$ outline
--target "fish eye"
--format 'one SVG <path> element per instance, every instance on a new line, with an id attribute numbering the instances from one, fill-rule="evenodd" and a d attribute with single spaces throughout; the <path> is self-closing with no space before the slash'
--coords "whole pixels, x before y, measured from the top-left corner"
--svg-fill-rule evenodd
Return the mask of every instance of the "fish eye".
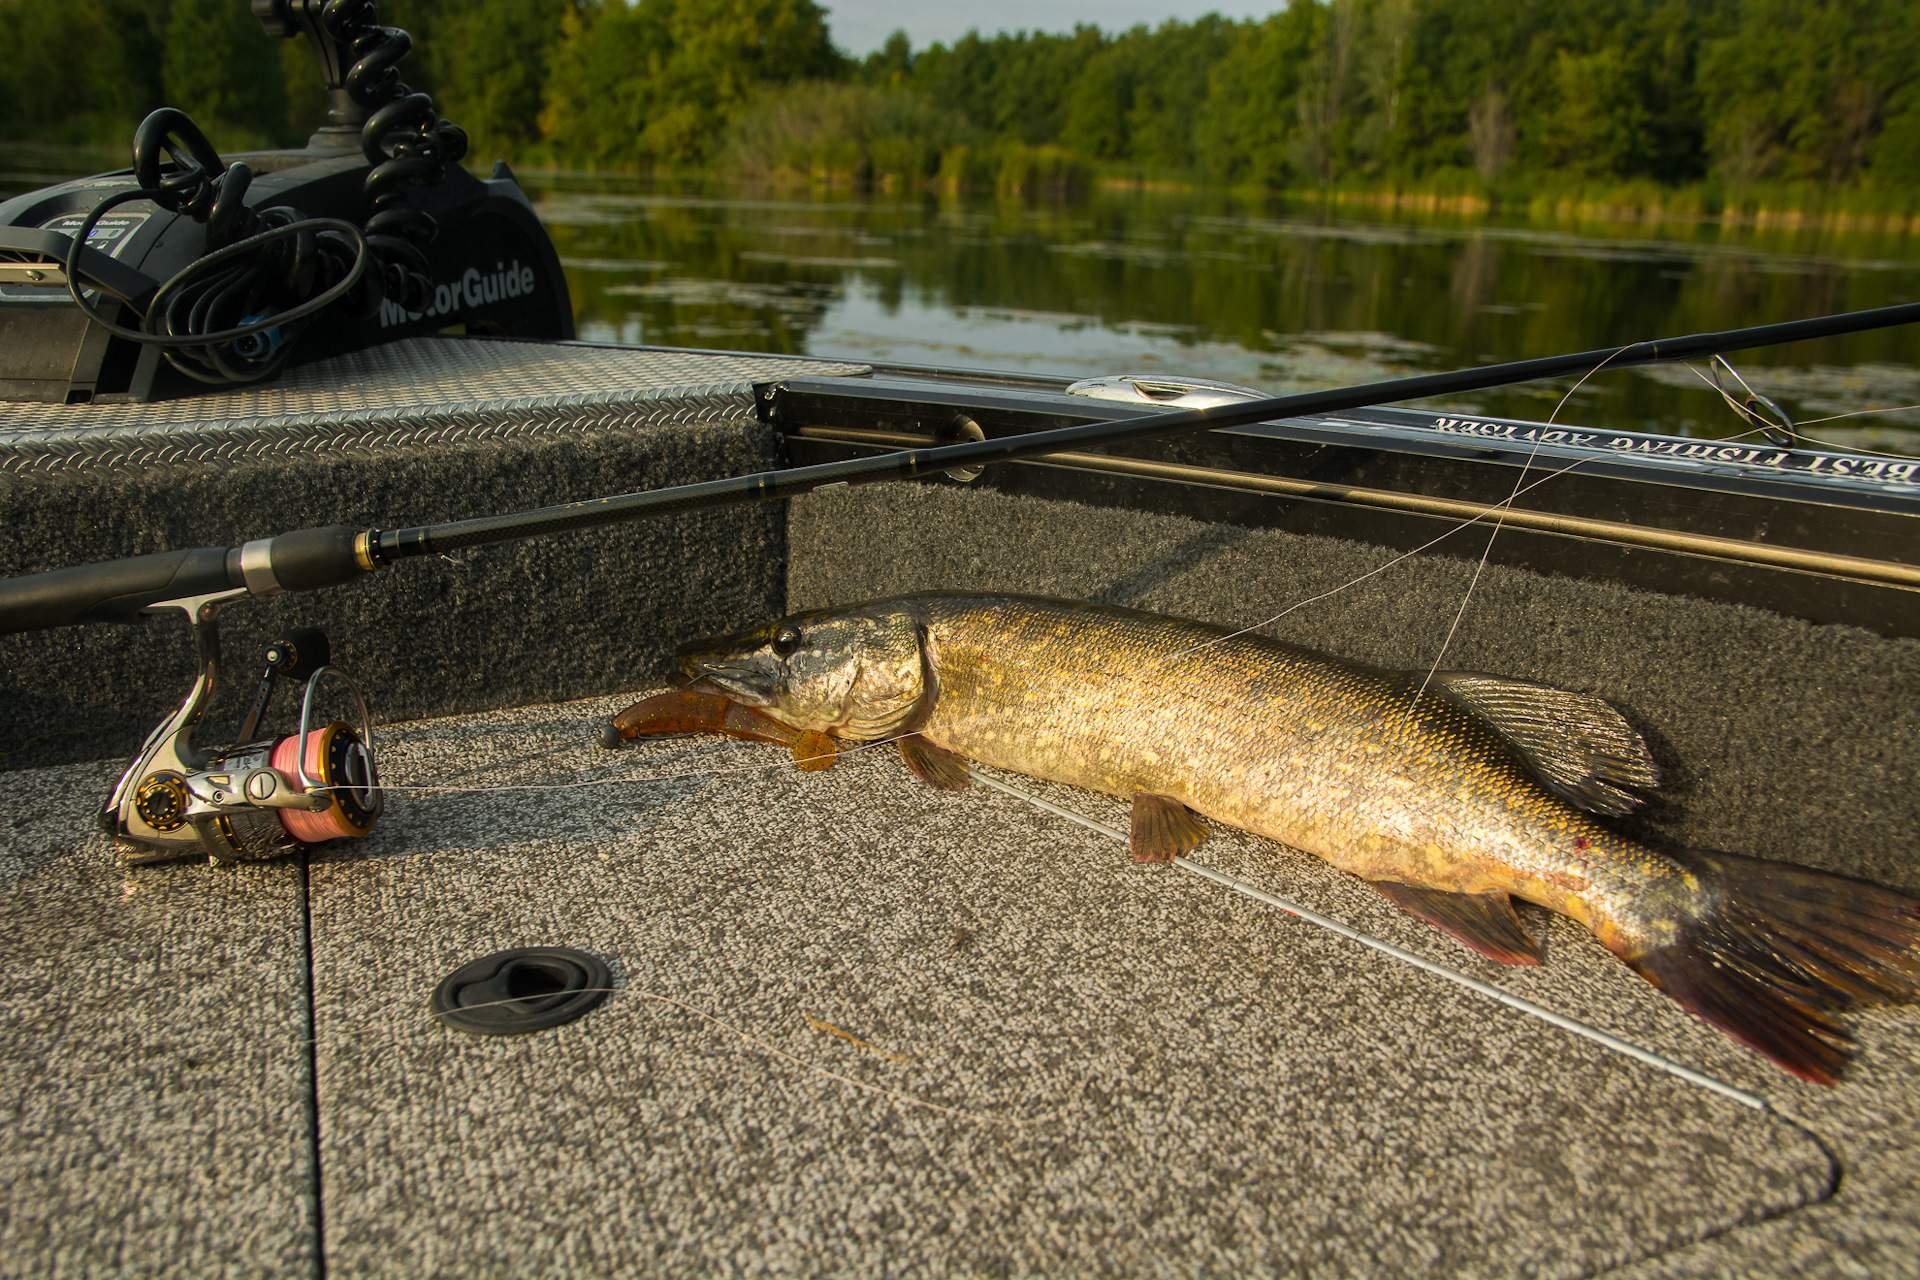
<path id="1" fill-rule="evenodd" d="M 801 646 L 801 636 L 798 630 L 791 626 L 782 626 L 776 632 L 771 642 L 771 648 L 776 655 L 783 658 L 790 656 Z"/>

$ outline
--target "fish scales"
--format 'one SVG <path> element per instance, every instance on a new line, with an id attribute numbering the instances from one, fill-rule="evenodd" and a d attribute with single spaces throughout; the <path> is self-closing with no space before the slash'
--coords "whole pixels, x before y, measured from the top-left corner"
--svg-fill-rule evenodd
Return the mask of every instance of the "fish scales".
<path id="1" fill-rule="evenodd" d="M 1020 596 L 926 595 L 809 612 L 682 651 L 691 687 L 647 700 L 615 718 L 615 737 L 698 728 L 787 745 L 802 770 L 830 767 L 837 742 L 897 739 L 903 764 L 932 787 L 965 787 L 967 759 L 1132 799 L 1134 856 L 1165 861 L 1205 839 L 1204 818 L 1272 838 L 1367 880 L 1402 908 L 1501 963 L 1539 963 L 1541 951 L 1511 903 L 1525 899 L 1583 923 L 1617 956 L 1692 1012 L 1809 1081 L 1836 1082 L 1854 1050 L 1838 1014 L 1858 1003 L 1920 1000 L 1920 901 L 1896 889 L 1808 868 L 1720 852 L 1652 847 L 1606 824 L 1640 806 L 1659 778 L 1642 737 L 1602 699 L 1521 680 L 1464 672 L 1402 673 L 1360 666 L 1260 637 L 1147 613 Z"/>
<path id="2" fill-rule="evenodd" d="M 1535 782 L 1496 733 L 1434 693 L 1418 698 L 1403 675 L 1346 664 L 1267 639 L 1155 615 L 1031 600 L 937 597 L 925 600 L 927 637 L 940 692 L 920 732 L 942 747 L 991 765 L 1123 797 L 1142 792 L 1171 796 L 1203 815 L 1322 857 L 1351 874 L 1467 893 L 1506 892 L 1585 920 L 1593 903 L 1608 920 L 1611 861 L 1679 880 L 1678 864 L 1603 827 Z"/>

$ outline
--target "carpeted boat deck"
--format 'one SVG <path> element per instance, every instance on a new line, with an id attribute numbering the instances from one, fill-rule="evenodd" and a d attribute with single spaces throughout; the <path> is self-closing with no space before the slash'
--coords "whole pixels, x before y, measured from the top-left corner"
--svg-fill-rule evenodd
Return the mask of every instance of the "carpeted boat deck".
<path id="1" fill-rule="evenodd" d="M 1644 834 L 1675 843 L 1797 861 L 1920 891 L 1913 837 L 1920 826 L 1920 643 L 1807 623 L 1766 611 L 1506 568 L 1496 561 L 1482 571 L 1447 652 L 1446 667 L 1521 675 L 1609 697 L 1645 731 L 1667 782 Z M 1475 545 L 1460 559 L 1417 557 L 1373 574 L 1394 556 L 1362 544 L 945 487 L 884 486 L 815 494 L 791 504 L 789 607 L 927 590 L 1021 590 L 1154 609 L 1241 626 L 1342 587 L 1265 628 L 1276 637 L 1382 666 L 1422 669 L 1434 662 L 1474 572 Z M 1262 855 L 1231 864 L 1217 835 L 1201 851 L 1254 883 L 1312 906 L 1327 891 L 1326 912 L 1766 1097 L 1777 1114 L 1803 1124 L 1833 1156 L 1833 1184 L 1813 1204 L 1688 1242 L 1639 1236 L 1644 1274 L 1668 1276 L 1820 1270 L 1861 1275 L 1905 1273 L 1920 1245 L 1920 1086 L 1920 1009 L 1866 1010 L 1852 1022 L 1864 1048 L 1847 1081 L 1832 1091 L 1797 1083 L 1672 1006 L 1566 921 L 1547 916 L 1548 961 L 1537 970 L 1490 967 L 1316 861 L 1259 844 Z M 1660 1101 L 1635 1094 L 1602 1124 L 1613 1135 L 1630 1115 L 1679 1124 L 1701 1100 Z M 1493 1065 L 1507 1039 L 1505 1016 L 1484 1005 L 1471 1014 L 1474 1052 Z M 1627 1234 L 1614 1196 L 1575 1182 L 1574 1199 Z M 1680 1191 L 1691 1203 L 1728 1202 L 1743 1181 Z M 1470 1173 L 1476 1184 L 1538 1174 L 1490 1161 Z M 1447 1260 L 1466 1269 L 1530 1274 L 1536 1263 Z M 1509 1080 L 1561 1070 L 1559 1057 L 1517 1062 Z M 1378 1109 L 1394 1109 L 1402 1091 L 1356 1079 Z M 1481 1116 L 1491 1132 L 1508 1133 L 1508 1114 L 1496 1103 Z M 1597 1253 L 1573 1269 L 1600 1272 L 1612 1263 Z M 1547 1151 L 1570 1140 L 1565 1132 L 1539 1140 Z M 1083 809 L 1108 802 L 1075 792 Z M 1388 1017 L 1419 1024 L 1405 1007 Z M 1610 1072 L 1643 1072 L 1614 1059 Z M 1569 1061 L 1588 1050 L 1568 1040 Z"/>
<path id="2" fill-rule="evenodd" d="M 1175 870 L 1136 867 L 1116 844 L 983 786 L 950 796 L 917 785 L 889 748 L 851 755 L 828 773 L 799 774 L 772 748 L 685 742 L 598 758 L 581 731 L 611 700 L 410 727 L 391 758 L 393 777 L 531 782 L 588 773 L 680 779 L 546 792 L 417 795 L 364 854 L 322 860 L 313 871 L 318 1054 L 329 1259 L 347 1272 L 509 1271 L 538 1258 L 563 1271 L 637 1269 L 988 1273 L 1338 1269 L 1360 1256 L 1382 1269 L 1577 1274 L 1811 1202 L 1831 1176 L 1819 1145 L 1794 1127 L 1616 1057 Z M 584 946 L 618 962 L 617 993 L 604 1008 L 547 1036 L 477 1042 L 422 1017 L 420 985 L 481 949 L 555 942 Z M 1223 838 L 1209 860 L 1262 870 L 1323 906 L 1449 961 L 1446 941 L 1419 937 L 1318 867 L 1245 838 Z M 1641 1017 L 1663 1018 L 1606 956 L 1558 932 L 1546 998 L 1573 1004 L 1588 984 Z M 1114 821 L 1115 803 L 1052 788 L 1049 798 Z"/>
<path id="3" fill-rule="evenodd" d="M 1379 548 L 949 487 L 879 485 L 798 499 L 776 528 L 720 523 L 624 551 L 612 589 L 570 548 L 512 570 L 552 595 L 554 667 L 497 673 L 513 691 L 577 678 L 563 649 L 572 620 L 641 608 L 625 695 L 421 719 L 380 732 L 391 810 L 368 842 L 318 852 L 307 867 L 120 869 L 92 817 L 117 765 L 94 762 L 0 774 L 0 1274 L 332 1274 L 1350 1272 L 1685 1276 L 1806 1270 L 1878 1276 L 1908 1270 L 1920 1239 L 1920 1009 L 1856 1017 L 1861 1056 L 1838 1090 L 1795 1082 L 1678 1010 L 1565 920 L 1540 918 L 1548 962 L 1516 971 L 1480 960 L 1315 859 L 1219 830 L 1198 859 L 1369 933 L 1683 1062 L 1769 1102 L 1753 1110 L 1171 867 L 1137 867 L 1110 838 L 985 784 L 947 795 L 915 784 L 889 748 L 847 754 L 831 771 L 801 774 L 774 748 L 688 738 L 608 754 L 591 744 L 598 721 L 653 686 L 679 621 L 645 584 L 654 573 L 697 610 L 829 603 L 912 589 L 1024 589 L 1247 622 L 1352 578 L 1387 558 Z M 1447 661 L 1606 693 L 1649 729 L 1676 792 L 1652 830 L 1669 839 L 1797 860 L 1920 888 L 1912 857 L 1920 736 L 1920 645 L 1740 608 L 1536 575 L 1492 564 L 1480 579 Z M 578 945 L 611 961 L 615 992 L 581 1021 L 521 1038 L 472 1038 L 429 1016 L 429 993 L 464 960 L 519 945 Z M 1424 667 L 1451 621 L 1472 562 L 1419 557 L 1281 621 L 1275 634 L 1370 662 Z M 422 672 L 357 662 L 375 708 L 431 698 Z M 1122 821 L 1118 801 L 997 773 L 995 779 L 1101 823 Z M 696 475 L 757 446 L 743 423 L 711 452 L 633 445 Z M 462 599 L 476 634 L 529 635 L 520 600 Z M 618 626 L 592 636 L 592 680 L 603 681 Z M 495 679 L 483 655 L 456 675 L 471 686 Z M 765 585 L 766 558 L 783 554 L 786 584 Z M 602 455 L 589 437 L 548 460 Z"/>
<path id="4" fill-rule="evenodd" d="M 8 816 L 0 827 L 0 1275 L 21 1276 L 304 1274 L 318 1265 L 303 875 L 294 865 L 260 865 L 216 876 L 125 871 L 96 823 L 97 808 L 124 762 L 96 763 L 0 774 L 0 799 Z"/>
<path id="5" fill-rule="evenodd" d="M 310 871 L 314 1021 L 309 1078 L 297 870 L 114 869 L 103 839 L 80 837 L 73 768 L 0 777 L 9 807 L 42 815 L 8 843 L 40 851 L 6 895 L 4 1170 L 1 1253 L 37 1272 L 127 1269 L 169 1274 L 298 1269 L 318 1246 L 332 1274 L 675 1272 L 1349 1271 L 1580 1275 L 1642 1260 L 1661 1276 L 1780 1266 L 1844 1245 L 1870 1271 L 1911 1256 L 1916 1193 L 1892 1171 L 1911 1165 L 1910 1083 L 1920 1032 L 1911 1013 L 1864 1018 L 1856 1077 L 1831 1094 L 1779 1077 L 1668 1005 L 1570 925 L 1548 923 L 1548 964 L 1524 973 L 1481 962 L 1310 858 L 1227 831 L 1209 841 L 1202 860 L 1382 938 L 1626 1036 L 1771 1098 L 1780 1114 L 1756 1112 L 1173 869 L 1136 867 L 1116 843 L 989 787 L 942 795 L 914 782 L 888 748 L 849 755 L 828 773 L 798 774 L 774 748 L 684 740 L 606 755 L 586 739 L 619 698 L 401 725 L 388 735 L 388 778 L 401 787 L 614 782 L 560 790 L 396 792 L 393 811 L 367 844 L 316 857 Z M 500 947 L 561 942 L 612 960 L 615 994 L 578 1023 L 522 1038 L 470 1038 L 432 1019 L 426 995 L 458 963 Z M 1051 802 L 1113 825 L 1125 817 L 1117 801 L 994 774 Z"/>

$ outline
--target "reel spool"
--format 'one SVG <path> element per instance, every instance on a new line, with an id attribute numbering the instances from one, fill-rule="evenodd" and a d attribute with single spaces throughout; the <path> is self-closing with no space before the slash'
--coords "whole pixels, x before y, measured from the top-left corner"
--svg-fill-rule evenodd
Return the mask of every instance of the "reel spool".
<path id="1" fill-rule="evenodd" d="M 268 860 L 308 846 L 368 836 L 384 807 L 374 752 L 371 720 L 360 690 L 342 670 L 329 664 L 326 638 L 320 631 L 303 631 L 269 645 L 258 691 L 239 732 L 239 744 L 213 751 L 196 750 L 191 739 L 218 679 L 219 649 L 214 614 L 234 592 L 155 605 L 155 609 L 182 608 L 191 620 L 201 665 L 200 677 L 178 710 L 155 730 L 120 780 L 102 816 L 129 865 L 203 857 L 216 864 Z M 277 686 L 304 683 L 298 730 L 289 735 L 257 737 Z M 324 683 L 341 685 L 353 707 L 355 721 L 334 720 L 316 725 L 315 712 Z"/>

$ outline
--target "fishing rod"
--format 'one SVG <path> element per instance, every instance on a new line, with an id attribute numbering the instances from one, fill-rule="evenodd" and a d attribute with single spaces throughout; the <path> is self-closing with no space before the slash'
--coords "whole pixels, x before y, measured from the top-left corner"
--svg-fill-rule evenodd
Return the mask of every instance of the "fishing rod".
<path id="1" fill-rule="evenodd" d="M 254 735 L 277 679 L 305 679 L 299 734 L 210 753 L 193 747 L 190 737 L 212 693 L 219 659 L 215 615 L 221 606 L 246 595 L 267 596 L 344 584 L 401 560 L 710 507 L 789 498 L 831 485 L 909 479 L 1018 458 L 1478 390 L 1611 368 L 1627 368 L 1920 322 L 1920 302 L 1481 366 L 1125 420 L 1092 422 L 1009 437 L 920 448 L 630 493 L 519 512 L 388 530 L 339 525 L 301 529 L 231 547 L 190 548 L 60 569 L 0 581 L 0 634 L 87 623 L 136 620 L 145 614 L 178 609 L 188 615 L 201 671 L 184 704 L 152 734 L 117 786 L 102 818 L 116 837 L 146 851 L 141 861 L 203 853 L 219 862 L 273 857 L 295 846 L 368 833 L 381 808 L 370 721 L 357 687 L 336 669 L 312 658 L 318 637 L 276 641 L 241 737 Z M 325 676 L 344 684 L 357 712 L 357 726 L 337 721 L 312 729 L 315 698 Z"/>
<path id="2" fill-rule="evenodd" d="M 263 596 L 341 584 L 406 559 L 716 506 L 789 498 L 829 485 L 918 478 L 960 468 L 1067 450 L 1455 394 L 1609 368 L 1635 367 L 1920 322 L 1920 302 L 1501 363 L 1124 420 L 1093 422 L 1008 437 L 920 448 L 611 496 L 511 513 L 387 530 L 339 525 L 297 530 L 230 548 L 194 548 L 67 568 L 0 581 L 0 634 L 103 621 L 129 621 L 161 601 L 232 590 Z"/>

